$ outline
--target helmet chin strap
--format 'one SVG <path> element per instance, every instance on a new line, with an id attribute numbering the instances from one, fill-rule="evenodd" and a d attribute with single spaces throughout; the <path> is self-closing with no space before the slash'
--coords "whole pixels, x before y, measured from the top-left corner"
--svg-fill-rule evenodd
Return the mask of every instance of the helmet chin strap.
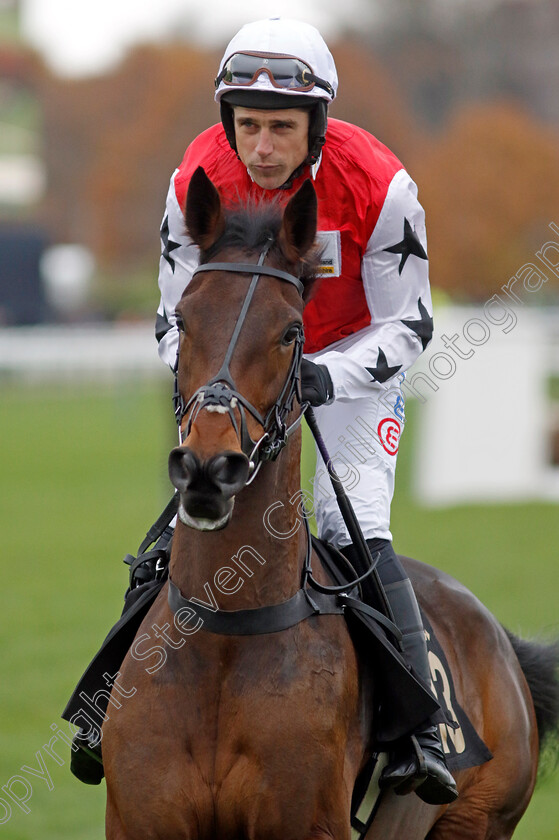
<path id="1" fill-rule="evenodd" d="M 312 166 L 312 163 L 309 155 L 291 174 L 285 182 L 275 189 L 282 190 L 286 190 L 290 189 L 294 182 L 296 178 L 303 174 L 306 168 Z"/>

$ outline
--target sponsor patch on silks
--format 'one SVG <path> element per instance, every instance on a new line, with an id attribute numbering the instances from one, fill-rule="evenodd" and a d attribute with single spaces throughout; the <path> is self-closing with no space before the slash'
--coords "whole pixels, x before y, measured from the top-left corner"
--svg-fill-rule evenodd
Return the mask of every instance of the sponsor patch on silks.
<path id="1" fill-rule="evenodd" d="M 319 276 L 339 277 L 341 273 L 341 240 L 340 231 L 318 231 L 316 235 L 316 240 L 319 248 L 320 260 L 320 264 L 316 274 Z"/>
<path id="2" fill-rule="evenodd" d="M 401 434 L 401 427 L 398 421 L 391 417 L 387 417 L 380 421 L 377 431 L 379 439 L 383 447 L 388 454 L 393 455 L 397 453 L 399 446 L 399 442 Z"/>

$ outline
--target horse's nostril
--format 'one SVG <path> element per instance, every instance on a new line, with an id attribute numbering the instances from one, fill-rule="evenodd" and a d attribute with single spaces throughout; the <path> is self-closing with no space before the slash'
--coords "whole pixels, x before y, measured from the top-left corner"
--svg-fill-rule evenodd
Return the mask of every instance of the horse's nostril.
<path id="1" fill-rule="evenodd" d="M 176 488 L 180 492 L 184 493 L 192 483 L 196 481 L 200 474 L 201 470 L 201 465 L 196 455 L 190 450 L 178 447 L 171 451 L 169 458 L 169 474 L 171 482 Z"/>
<path id="2" fill-rule="evenodd" d="M 232 497 L 244 487 L 248 478 L 249 470 L 249 461 L 243 453 L 231 452 L 225 452 L 214 456 L 202 463 L 194 452 L 188 448 L 178 447 L 171 451 L 169 458 L 169 474 L 172 484 L 183 494 L 190 490 L 198 493 L 207 494 L 219 493 L 228 498 Z"/>
<path id="3" fill-rule="evenodd" d="M 215 456 L 209 460 L 206 466 L 206 471 L 209 479 L 218 486 L 225 495 L 231 496 L 236 494 L 245 484 L 248 478 L 249 468 L 249 462 L 247 458 L 243 453 L 227 452 Z"/>

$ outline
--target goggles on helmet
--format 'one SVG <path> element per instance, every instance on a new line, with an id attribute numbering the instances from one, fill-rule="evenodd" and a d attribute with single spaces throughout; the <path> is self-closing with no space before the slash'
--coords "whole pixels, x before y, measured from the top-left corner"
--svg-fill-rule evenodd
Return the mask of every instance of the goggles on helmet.
<path id="1" fill-rule="evenodd" d="M 251 86 L 257 79 L 261 73 L 266 73 L 274 87 L 279 89 L 304 92 L 312 90 L 316 86 L 325 89 L 333 100 L 335 92 L 330 83 L 314 75 L 311 67 L 303 61 L 292 56 L 280 55 L 274 53 L 256 52 L 252 53 L 244 52 L 238 52 L 230 56 L 225 63 L 222 70 L 214 81 L 216 89 L 221 83 L 233 86 Z"/>

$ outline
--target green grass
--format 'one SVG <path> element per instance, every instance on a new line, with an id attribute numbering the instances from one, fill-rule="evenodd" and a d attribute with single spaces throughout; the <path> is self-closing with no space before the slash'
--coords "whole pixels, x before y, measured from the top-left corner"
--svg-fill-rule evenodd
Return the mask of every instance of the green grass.
<path id="1" fill-rule="evenodd" d="M 59 722 L 61 712 L 79 676 L 119 613 L 126 582 L 126 568 L 121 561 L 126 552 L 134 550 L 172 491 L 166 479 L 166 454 L 170 447 L 172 428 L 165 420 L 171 404 L 161 387 L 133 385 L 99 387 L 3 388 L 0 422 L 2 445 L 0 472 L 2 484 L 1 505 L 3 609 L 0 618 L 0 640 L 3 657 L 0 690 L 0 785 L 4 785 L 24 765 L 36 767 L 35 753 L 51 738 L 50 723 Z M 12 819 L 0 828 L 9 840 L 93 839 L 103 837 L 104 788 L 86 788 L 68 773 L 68 749 L 58 750 L 66 765 L 46 760 L 54 788 L 50 792 L 44 779 L 34 779 L 28 815 L 14 807 Z"/>
<path id="2" fill-rule="evenodd" d="M 21 772 L 22 765 L 37 767 L 36 754 L 51 737 L 50 724 L 61 723 L 60 714 L 80 674 L 120 612 L 127 572 L 120 559 L 135 548 L 171 493 L 166 474 L 166 456 L 175 439 L 169 399 L 170 388 L 157 384 L 19 387 L 3 384 L 0 414 L 1 453 L 0 458 L 3 599 L 0 620 L 2 667 L 0 686 L 0 788 Z M 543 630 L 558 633 L 556 550 L 559 539 L 559 518 L 554 505 L 468 507 L 434 511 L 418 508 L 408 492 L 413 421 L 401 448 L 399 487 L 393 510 L 393 528 L 397 550 L 438 565 L 467 583 L 509 628 L 528 636 Z M 0 829 L 7 840 L 96 840 L 104 836 L 104 785 L 94 789 L 81 784 L 68 773 L 68 749 L 59 749 L 63 767 L 46 758 L 53 788 L 49 790 L 45 781 L 35 777 L 27 814 L 13 807 L 13 816 Z M 556 840 L 559 835 L 559 778 L 556 774 L 540 786 L 514 840 Z"/>

